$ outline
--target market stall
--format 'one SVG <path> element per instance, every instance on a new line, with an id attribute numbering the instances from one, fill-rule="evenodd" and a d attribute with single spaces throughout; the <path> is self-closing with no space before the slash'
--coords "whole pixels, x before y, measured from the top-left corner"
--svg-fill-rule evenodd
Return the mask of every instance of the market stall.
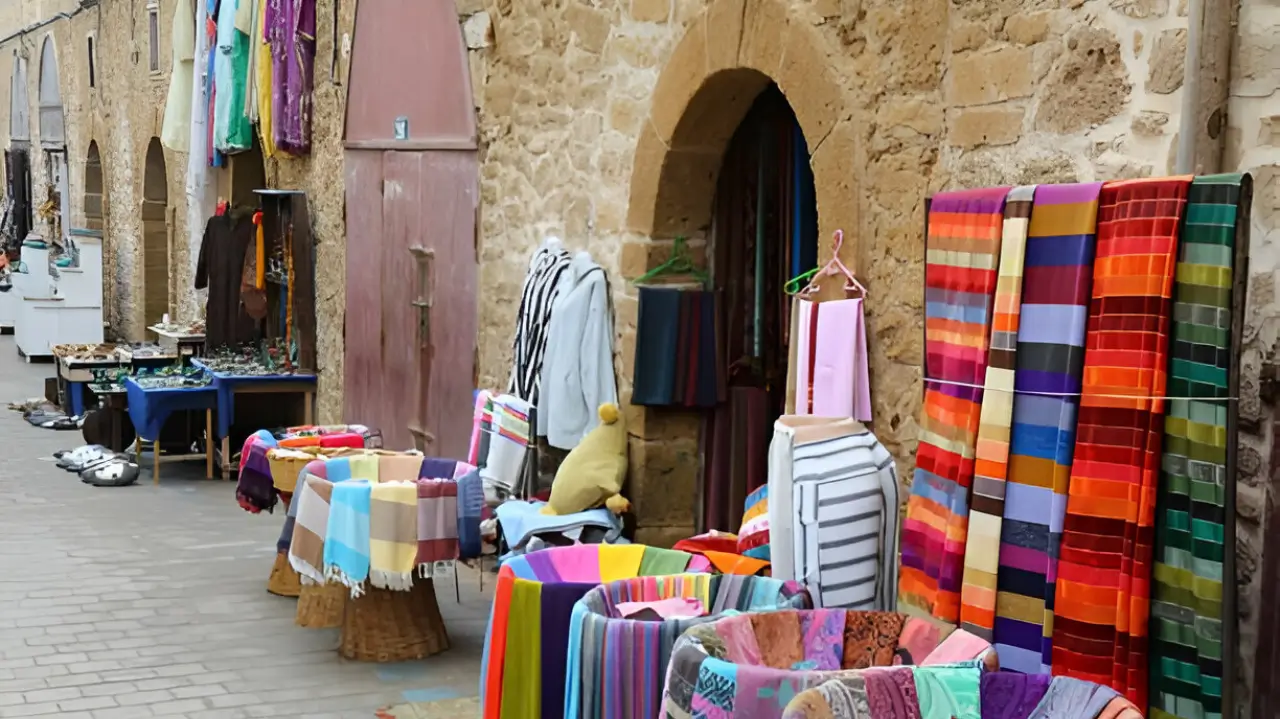
<path id="1" fill-rule="evenodd" d="M 145 447 L 148 443 L 152 452 L 153 483 L 159 484 L 159 470 L 161 462 L 204 459 L 206 463 L 206 476 L 213 478 L 213 463 L 212 444 L 206 441 L 203 453 L 182 453 L 165 455 L 162 451 L 160 437 L 165 424 L 171 415 L 181 411 L 196 412 L 203 411 L 205 416 L 205 437 L 212 436 L 216 395 L 214 389 L 196 372 L 124 378 L 124 384 L 129 416 L 137 436 L 133 455 L 140 460 Z"/>

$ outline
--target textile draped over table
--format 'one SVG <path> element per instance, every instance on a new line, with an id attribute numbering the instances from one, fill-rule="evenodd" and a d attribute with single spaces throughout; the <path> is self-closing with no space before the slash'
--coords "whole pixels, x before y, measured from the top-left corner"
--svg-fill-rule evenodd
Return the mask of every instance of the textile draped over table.
<path id="1" fill-rule="evenodd" d="M 1012 430 L 1000 530 L 999 564 L 993 639 L 1003 667 L 1026 673 L 1049 672 L 1057 549 L 1060 542 L 1073 451 L 1084 348 L 1095 248 L 1097 205 L 1102 183 L 1041 186 L 1037 189 L 1028 233 L 1018 344 Z"/>
<path id="2" fill-rule="evenodd" d="M 1167 371 L 1168 332 L 1179 226 L 1185 210 L 1190 177 L 1115 182 L 1104 185 L 1099 202 L 1097 255 L 1088 328 L 1082 394 L 1054 604 L 1053 673 L 1110 685 L 1138 706 L 1147 706 L 1148 678 L 1147 642 L 1156 491 L 1161 462 Z"/>
<path id="3" fill-rule="evenodd" d="M 973 475 L 988 343 L 1002 234 L 1003 210 L 1009 187 L 937 194 L 933 199 L 929 213 L 926 265 L 925 390 L 916 470 L 902 533 L 902 563 L 900 583 L 900 609 L 918 611 L 953 624 L 959 620 L 963 556 L 968 527 L 968 494 Z"/>
<path id="4" fill-rule="evenodd" d="M 1035 186 L 1022 186 L 1010 191 L 1005 203 L 1000 258 L 991 335 L 977 443 L 973 492 L 968 537 L 965 550 L 960 622 L 965 629 L 990 641 L 995 614 L 999 549 L 1013 414 L 1017 340 L 1019 328 L 1025 254 Z"/>
<path id="5" fill-rule="evenodd" d="M 1243 175 L 1197 176 L 1189 189 L 1186 220 L 1182 234 L 1174 295 L 1169 396 L 1200 399 L 1172 399 L 1165 423 L 1163 468 L 1156 503 L 1156 540 L 1151 612 L 1152 646 L 1151 719 L 1214 719 L 1222 716 L 1222 609 L 1226 483 L 1235 479 L 1227 474 L 1227 427 L 1232 317 L 1234 265 L 1237 221 L 1248 221 L 1241 209 Z"/>

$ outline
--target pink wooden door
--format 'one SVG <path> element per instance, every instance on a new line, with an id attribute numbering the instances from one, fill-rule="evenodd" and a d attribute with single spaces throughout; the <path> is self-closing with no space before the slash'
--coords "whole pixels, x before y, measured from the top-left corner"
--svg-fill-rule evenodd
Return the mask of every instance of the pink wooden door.
<path id="1" fill-rule="evenodd" d="M 387 0 L 359 5 L 352 54 L 346 128 L 347 280 L 344 410 L 346 420 L 380 428 L 388 448 L 410 448 L 425 431 L 436 437 L 427 453 L 450 457 L 464 457 L 469 441 L 477 326 L 475 226 L 478 197 L 478 171 L 474 113 L 466 56 L 453 4 L 436 0 Z M 430 329 L 434 361 L 423 344 L 420 308 L 413 303 L 423 294 L 414 247 L 434 253 Z"/>

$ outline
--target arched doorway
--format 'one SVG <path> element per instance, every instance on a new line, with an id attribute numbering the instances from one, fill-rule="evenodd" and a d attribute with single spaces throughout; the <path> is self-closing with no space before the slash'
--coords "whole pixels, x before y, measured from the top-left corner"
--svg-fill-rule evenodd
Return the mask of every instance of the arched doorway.
<path id="1" fill-rule="evenodd" d="M 43 151 L 50 199 L 57 204 L 58 212 L 48 219 L 47 233 L 50 240 L 60 243 L 70 230 L 70 182 L 66 152 L 65 125 L 58 72 L 58 65 L 53 36 L 45 36 L 41 50 L 38 92 L 38 113 L 40 145 Z M 46 196 L 43 192 L 38 194 L 43 201 Z"/>
<path id="2" fill-rule="evenodd" d="M 12 203 L 10 218 L 5 228 L 6 249 L 15 255 L 22 240 L 26 237 L 32 226 L 33 216 L 29 151 L 31 138 L 26 59 L 14 52 L 9 113 L 10 144 L 5 159 L 6 193 Z"/>
<path id="3" fill-rule="evenodd" d="M 99 150 L 96 141 L 91 141 L 88 150 L 85 162 L 83 207 L 85 228 L 92 230 L 102 231 L 105 226 L 105 216 L 102 167 Z"/>
<path id="4" fill-rule="evenodd" d="M 169 235 L 167 175 L 163 150 L 159 138 L 153 136 L 148 145 L 145 163 L 142 210 L 143 232 L 143 318 L 146 327 L 159 322 L 169 310 Z"/>
<path id="5" fill-rule="evenodd" d="M 837 228 L 846 233 L 841 258 L 856 271 L 859 233 L 859 136 L 864 130 L 860 106 L 841 83 L 827 55 L 826 39 L 811 24 L 793 16 L 789 5 L 779 0 L 757 0 L 744 6 L 735 0 L 713 0 L 688 26 L 660 74 L 651 97 L 648 122 L 640 130 L 632 169 L 625 229 L 633 239 L 625 241 L 644 253 L 651 267 L 667 256 L 662 247 L 678 236 L 688 237 L 695 250 L 700 241 L 710 241 L 709 254 L 715 259 L 717 241 L 726 234 L 719 228 L 723 173 L 729 172 L 730 144 L 759 99 L 775 84 L 793 111 L 807 147 L 814 183 L 817 238 L 829 238 Z M 665 544 L 690 535 L 704 520 L 707 506 L 702 488 L 704 418 L 697 413 L 633 407 L 630 415 L 628 490 L 636 508 L 636 542 Z M 829 242 L 817 242 L 817 263 L 831 258 Z M 621 358 L 624 375 L 633 363 L 632 355 Z M 633 329 L 622 328 L 624 350 Z M 734 511 L 727 497 L 719 501 L 727 512 Z M 715 527 L 737 531 L 737 526 Z"/>

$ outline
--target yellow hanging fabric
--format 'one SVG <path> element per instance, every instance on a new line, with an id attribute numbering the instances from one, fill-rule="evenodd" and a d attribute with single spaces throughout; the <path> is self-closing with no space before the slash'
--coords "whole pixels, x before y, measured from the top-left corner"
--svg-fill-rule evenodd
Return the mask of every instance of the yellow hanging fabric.
<path id="1" fill-rule="evenodd" d="M 253 220 L 256 225 L 256 269 L 255 284 L 258 290 L 265 290 L 265 249 L 263 219 L 263 213 L 260 211 L 254 214 Z"/>
<path id="2" fill-rule="evenodd" d="M 273 140 L 272 106 L 273 98 L 273 82 L 271 45 L 264 40 L 264 36 L 261 32 L 266 27 L 266 16 L 267 2 L 260 1 L 258 11 L 258 24 L 259 32 L 251 39 L 251 47 L 255 47 L 258 55 L 256 61 L 257 82 L 258 124 L 263 155 L 268 158 L 273 157 L 278 153 Z"/>

